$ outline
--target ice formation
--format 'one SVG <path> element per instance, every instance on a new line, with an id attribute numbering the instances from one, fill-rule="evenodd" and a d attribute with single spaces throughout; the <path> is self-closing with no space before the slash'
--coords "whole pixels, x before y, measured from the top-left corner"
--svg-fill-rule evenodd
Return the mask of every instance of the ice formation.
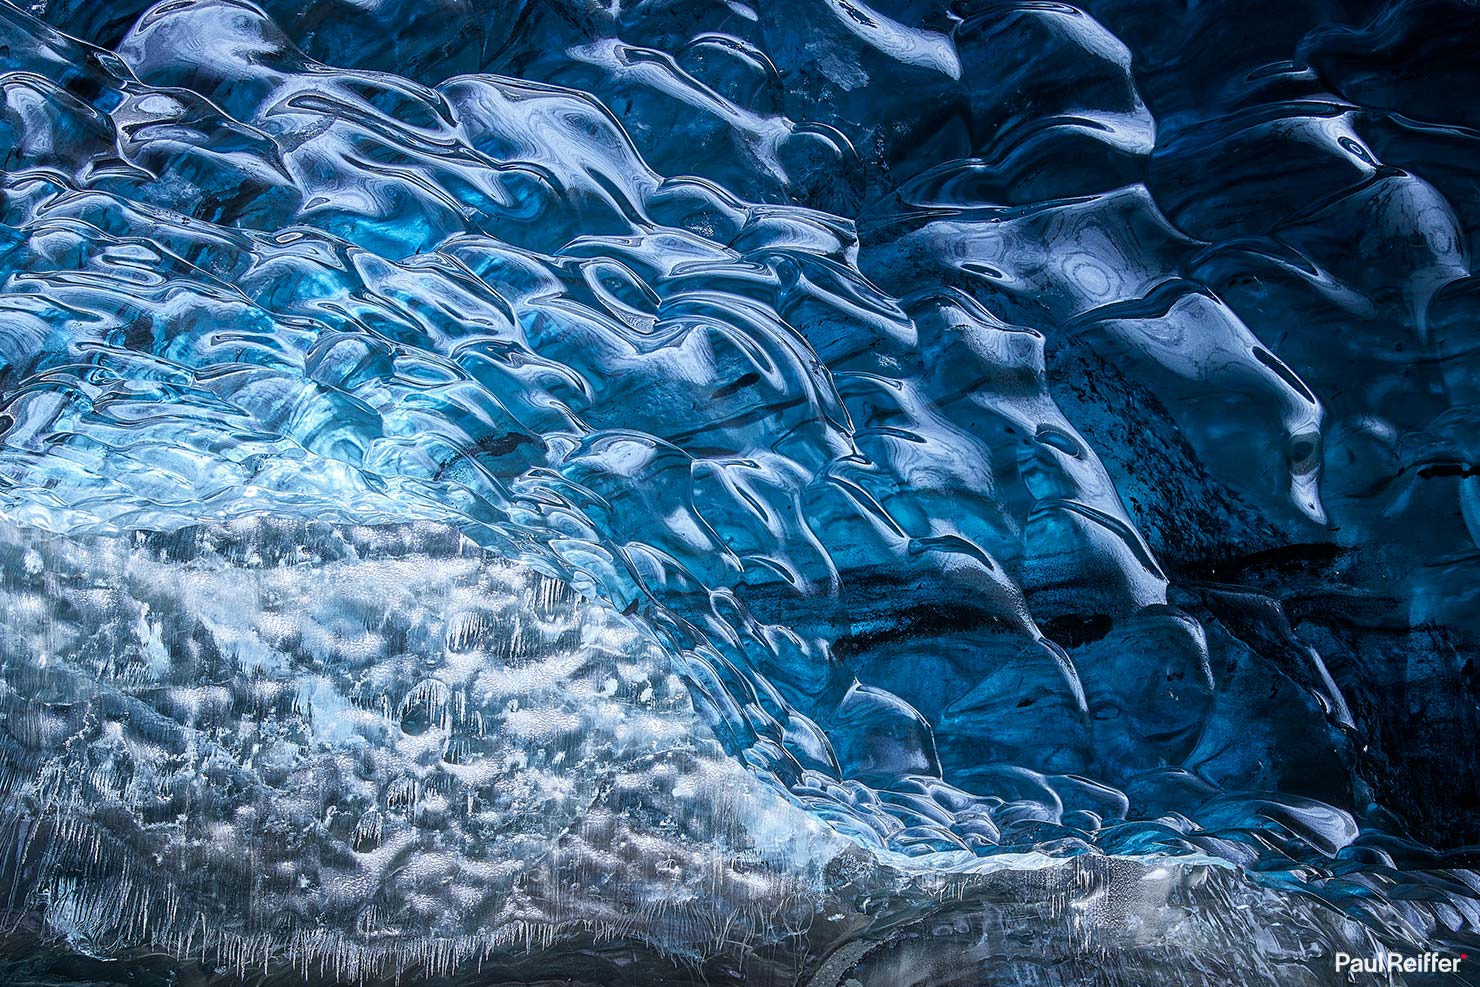
<path id="1" fill-rule="evenodd" d="M 1338 984 L 1333 955 L 1480 948 L 1477 668 L 1480 481 L 1473 441 L 1479 296 L 1469 270 L 1480 218 L 1475 7 L 1450 0 L 980 2 L 445 0 L 0 0 L 0 829 L 11 976 L 505 980 L 661 984 Z"/>

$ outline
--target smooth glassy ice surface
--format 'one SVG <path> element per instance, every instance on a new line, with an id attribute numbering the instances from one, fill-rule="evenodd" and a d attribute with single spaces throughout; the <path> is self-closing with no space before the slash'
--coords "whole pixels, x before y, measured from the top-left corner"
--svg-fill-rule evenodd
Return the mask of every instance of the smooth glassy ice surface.
<path id="1" fill-rule="evenodd" d="M 0 0 L 0 871 L 7 879 L 6 975 L 27 982 L 387 981 L 804 984 L 1338 984 L 1334 954 L 1479 950 L 1480 472 L 1476 457 L 1480 149 L 1474 100 L 1480 9 L 1459 0 L 1180 4 L 1152 0 L 927 3 L 503 0 Z"/>

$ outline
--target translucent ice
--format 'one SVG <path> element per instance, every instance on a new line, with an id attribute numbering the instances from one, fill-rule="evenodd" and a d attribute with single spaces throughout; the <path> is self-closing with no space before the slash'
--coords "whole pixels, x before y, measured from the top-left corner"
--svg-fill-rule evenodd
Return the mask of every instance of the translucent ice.
<path id="1" fill-rule="evenodd" d="M 919 982 L 976 982 L 1018 895 L 1042 895 L 1038 955 L 1009 961 L 1019 983 L 1140 982 L 1195 953 L 1199 982 L 1324 982 L 1332 949 L 1474 944 L 1480 917 L 1472 855 L 1475 792 L 1477 499 L 1471 250 L 1480 213 L 1463 44 L 1476 15 L 1438 3 L 1282 4 L 1266 16 L 1155 1 L 983 4 L 347 2 L 0 0 L 0 513 L 4 514 L 3 781 L 18 913 L 100 957 L 151 944 L 257 962 L 334 959 L 344 976 L 417 961 L 442 969 L 516 945 L 576 937 L 600 978 L 611 939 L 752 982 L 894 983 L 925 954 L 882 928 L 951 927 L 953 952 Z M 1066 922 L 1089 952 L 1130 949 L 1123 969 L 1039 962 Z M 1243 969 L 1225 954 L 1255 937 L 1258 957 Z M 725 945 L 769 948 L 762 970 Z M 1156 935 L 1117 925 L 1144 912 Z M 1441 65 L 1429 85 L 1402 66 Z"/>

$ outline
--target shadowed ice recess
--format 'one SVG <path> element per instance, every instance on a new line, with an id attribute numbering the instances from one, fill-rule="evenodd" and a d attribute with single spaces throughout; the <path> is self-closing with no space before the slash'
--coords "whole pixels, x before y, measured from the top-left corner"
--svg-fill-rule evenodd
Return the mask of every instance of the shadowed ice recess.
<path id="1" fill-rule="evenodd" d="M 1337 984 L 1333 953 L 1480 949 L 1478 638 L 1480 634 L 1480 290 L 1469 269 L 1480 226 L 1480 9 L 1461 0 L 979 2 L 447 0 L 0 0 L 0 849 L 12 976 L 158 984 L 240 978 L 502 977 L 513 982 L 865 985 Z"/>

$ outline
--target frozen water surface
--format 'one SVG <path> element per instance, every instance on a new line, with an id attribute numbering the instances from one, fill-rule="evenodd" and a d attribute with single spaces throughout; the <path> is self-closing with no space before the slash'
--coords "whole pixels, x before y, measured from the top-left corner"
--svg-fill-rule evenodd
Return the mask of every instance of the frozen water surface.
<path id="1" fill-rule="evenodd" d="M 3 977 L 24 984 L 296 982 L 858 985 L 1340 984 L 1333 956 L 1480 950 L 1477 578 L 1480 490 L 1475 441 L 1480 300 L 1470 269 L 1480 219 L 1475 6 L 1454 0 L 1183 4 L 1149 0 L 961 3 L 297 0 L 0 0 L 0 874 L 6 881 Z M 1475 983 L 1466 967 L 1392 982 Z"/>

